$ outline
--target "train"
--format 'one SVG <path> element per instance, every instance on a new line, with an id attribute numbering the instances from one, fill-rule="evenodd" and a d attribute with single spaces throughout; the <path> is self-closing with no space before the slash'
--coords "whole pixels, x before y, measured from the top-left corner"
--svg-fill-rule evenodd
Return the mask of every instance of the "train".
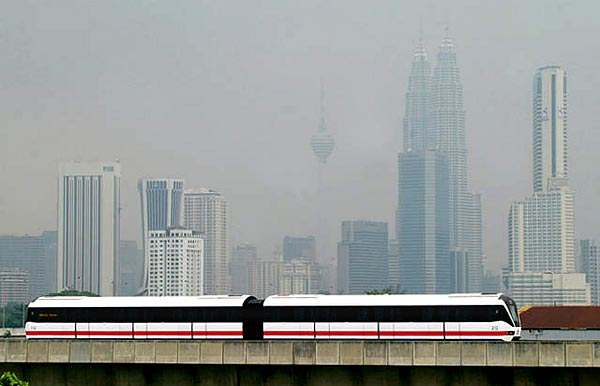
<path id="1" fill-rule="evenodd" d="M 399 295 L 275 295 L 260 299 L 250 295 L 199 296 L 193 297 L 40 297 L 29 304 L 25 331 L 27 339 L 208 339 L 241 340 L 469 340 L 514 341 L 521 337 L 520 320 L 515 302 L 508 296 L 499 294 Z"/>

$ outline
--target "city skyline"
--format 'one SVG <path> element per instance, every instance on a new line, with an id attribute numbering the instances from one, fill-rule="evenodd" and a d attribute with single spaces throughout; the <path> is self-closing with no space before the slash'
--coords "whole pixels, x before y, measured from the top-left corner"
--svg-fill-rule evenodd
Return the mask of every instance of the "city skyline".
<path id="1" fill-rule="evenodd" d="M 257 37 L 243 37 L 227 23 L 220 27 L 197 13 L 171 8 L 172 19 L 160 20 L 155 27 L 146 23 L 151 14 L 143 9 L 133 25 L 156 39 L 157 48 L 150 47 L 144 37 L 122 22 L 133 10 L 125 6 L 120 17 L 101 4 L 95 8 L 111 28 L 97 27 L 78 9 L 69 10 L 76 17 L 65 23 L 58 11 L 47 8 L 31 13 L 27 5 L 3 5 L 3 14 L 14 14 L 3 26 L 6 76 L 1 78 L 9 147 L 1 156 L 7 175 L 15 177 L 13 187 L 0 192 L 0 215 L 13 221 L 3 224 L 0 233 L 34 233 L 55 228 L 55 165 L 62 160 L 121 159 L 127 173 L 123 178 L 123 239 L 139 239 L 139 207 L 135 185 L 138 175 L 179 175 L 194 186 L 212 186 L 222 192 L 232 204 L 232 244 L 251 240 L 267 255 L 285 234 L 313 234 L 306 224 L 313 202 L 314 158 L 306 144 L 318 121 L 318 79 L 323 78 L 328 88 L 328 119 L 336 133 L 336 151 L 327 162 L 332 174 L 330 192 L 335 198 L 327 210 L 335 228 L 343 218 L 378 218 L 393 224 L 395 154 L 401 146 L 401 117 L 410 59 L 418 34 L 417 12 L 422 14 L 425 46 L 433 48 L 447 23 L 460 51 L 461 74 L 465 92 L 465 109 L 469 113 L 467 133 L 473 190 L 484 193 L 488 261 L 495 270 L 506 263 L 506 214 L 511 201 L 528 193 L 532 183 L 529 169 L 520 167 L 530 161 L 531 71 L 541 65 L 558 63 L 571 70 L 570 89 L 580 92 L 570 104 L 570 128 L 571 181 L 577 195 L 578 237 L 596 237 L 600 231 L 596 198 L 599 187 L 592 161 L 598 142 L 594 134 L 592 114 L 598 99 L 594 54 L 586 48 L 586 37 L 595 33 L 589 6 L 575 5 L 567 9 L 551 4 L 539 17 L 540 2 L 522 6 L 520 15 L 514 15 L 504 6 L 471 6 L 458 2 L 446 18 L 438 3 L 412 7 L 387 3 L 387 17 L 377 10 L 364 16 L 363 28 L 353 32 L 349 24 L 363 7 L 350 1 L 343 16 L 335 20 L 340 32 L 324 34 L 334 10 L 328 3 L 307 13 L 293 5 L 273 6 L 276 18 L 259 9 L 242 16 L 229 4 L 211 8 L 217 20 L 229 15 L 246 26 L 258 17 Z M 194 26 L 200 17 L 216 41 L 212 43 L 194 28 L 184 34 L 176 25 Z M 67 66 L 64 58 L 80 58 L 82 66 L 70 72 L 73 82 L 61 76 Z M 112 31 L 127 36 L 127 46 L 136 49 L 123 51 Z M 239 61 L 231 52 L 214 49 L 230 45 L 239 51 Z M 183 55 L 176 63 L 170 60 L 171 46 Z M 62 54 L 44 60 L 47 48 Z M 55 92 L 63 96 L 61 104 L 53 104 Z M 18 24 L 28 14 L 32 23 Z M 159 60 L 139 60 L 161 54 Z M 328 243 L 336 243 L 336 229 Z M 140 67 L 135 76 L 128 69 Z M 65 24 L 68 34 L 56 26 Z M 31 44 L 22 49 L 23 38 Z M 99 50 L 86 50 L 91 43 Z M 279 216 L 264 216 L 271 210 Z M 239 47 L 233 39 L 242 37 Z"/>

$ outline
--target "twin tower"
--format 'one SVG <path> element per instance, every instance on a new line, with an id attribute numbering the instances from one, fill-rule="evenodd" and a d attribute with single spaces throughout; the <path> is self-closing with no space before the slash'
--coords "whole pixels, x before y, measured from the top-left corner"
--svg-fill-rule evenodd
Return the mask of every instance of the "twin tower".
<path id="1" fill-rule="evenodd" d="M 396 237 L 398 245 L 398 264 L 401 268 L 397 283 L 404 292 L 412 293 L 478 292 L 482 291 L 483 261 L 482 212 L 480 195 L 469 192 L 467 174 L 467 152 L 465 130 L 465 111 L 463 105 L 463 93 L 453 40 L 447 37 L 442 40 L 433 72 L 424 47 L 421 41 L 415 51 L 406 98 L 406 107 L 404 119 L 403 150 L 398 157 L 398 203 L 396 217 Z"/>

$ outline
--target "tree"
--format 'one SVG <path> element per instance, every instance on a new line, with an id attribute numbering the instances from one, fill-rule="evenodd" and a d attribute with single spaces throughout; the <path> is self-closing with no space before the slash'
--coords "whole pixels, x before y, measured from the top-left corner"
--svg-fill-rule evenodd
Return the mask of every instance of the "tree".
<path id="1" fill-rule="evenodd" d="M 51 293 L 45 296 L 84 296 L 93 297 L 97 297 L 100 295 L 91 292 L 85 291 L 67 290 L 63 290 L 63 291 L 56 293 Z"/>
<path id="2" fill-rule="evenodd" d="M 383 290 L 373 289 L 371 290 L 366 292 L 366 294 L 371 295 L 392 294 L 402 294 L 406 292 L 398 285 L 399 286 L 392 287 L 388 287 L 381 289 Z"/>
<path id="3" fill-rule="evenodd" d="M 2 318 L 1 320 L 3 327 L 7 328 L 24 327 L 24 321 L 26 317 L 27 313 L 27 305 L 20 303 L 13 302 L 9 302 L 6 306 L 2 308 Z"/>
<path id="4" fill-rule="evenodd" d="M 15 373 L 9 372 L 8 371 L 3 373 L 0 377 L 0 386 L 29 386 L 29 382 L 23 381 L 18 378 Z"/>

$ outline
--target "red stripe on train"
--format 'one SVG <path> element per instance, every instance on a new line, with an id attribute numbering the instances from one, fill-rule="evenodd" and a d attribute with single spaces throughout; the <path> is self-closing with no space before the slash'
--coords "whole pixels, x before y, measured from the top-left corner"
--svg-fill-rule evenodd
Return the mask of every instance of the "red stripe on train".
<path id="1" fill-rule="evenodd" d="M 380 331 L 380 336 L 436 336 L 443 337 L 444 334 L 443 331 Z"/>
<path id="2" fill-rule="evenodd" d="M 48 331 L 32 330 L 28 330 L 30 331 L 26 331 L 26 335 L 33 335 L 31 336 L 40 335 L 57 335 L 62 336 L 71 335 L 75 335 L 75 331 Z"/>

